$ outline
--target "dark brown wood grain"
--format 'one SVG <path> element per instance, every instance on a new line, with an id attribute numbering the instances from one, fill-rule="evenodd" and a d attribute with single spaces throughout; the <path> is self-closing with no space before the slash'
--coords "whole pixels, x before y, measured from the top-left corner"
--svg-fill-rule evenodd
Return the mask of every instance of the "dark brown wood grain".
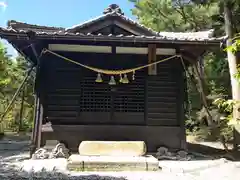
<path id="1" fill-rule="evenodd" d="M 147 145 L 148 152 L 156 152 L 157 148 L 161 146 L 165 146 L 173 148 L 181 148 L 181 142 L 179 137 L 180 133 L 180 127 L 170 126 L 171 127 L 163 126 L 153 126 L 119 125 L 61 125 L 53 125 L 47 128 L 43 127 L 42 132 L 42 145 L 44 145 L 47 139 L 53 139 L 61 141 L 66 142 L 68 146 L 72 152 L 78 152 L 78 147 L 81 141 L 88 140 L 113 141 L 145 141 Z"/>

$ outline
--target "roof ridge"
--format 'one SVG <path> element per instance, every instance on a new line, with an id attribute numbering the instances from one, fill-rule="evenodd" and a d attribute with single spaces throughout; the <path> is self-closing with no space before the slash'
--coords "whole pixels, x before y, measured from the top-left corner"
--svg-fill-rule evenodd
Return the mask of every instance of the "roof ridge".
<path id="1" fill-rule="evenodd" d="M 95 22 L 97 20 L 101 20 L 99 19 L 104 18 L 111 15 L 111 14 L 115 14 L 117 12 L 113 11 L 115 12 L 112 12 L 100 15 L 90 19 L 78 24 L 71 26 L 73 27 L 65 28 L 65 32 L 66 31 L 72 30 L 78 27 L 84 26 L 86 24 Z"/>
<path id="2" fill-rule="evenodd" d="M 148 31 L 154 35 L 158 35 L 158 32 L 154 31 L 153 29 L 149 28 L 142 24 L 129 18 L 123 14 L 121 14 L 116 11 L 112 11 L 96 17 L 81 23 L 65 29 L 65 31 L 71 31 L 78 28 L 82 28 L 88 25 L 92 24 L 97 21 L 99 21 L 110 16 L 117 16 L 128 22 L 137 26 L 140 28 L 142 28 L 147 31 Z"/>
<path id="3" fill-rule="evenodd" d="M 23 27 L 16 27 L 19 26 L 27 26 L 22 28 L 32 28 L 41 29 L 45 28 L 43 29 L 54 30 L 63 30 L 66 28 L 60 27 L 48 26 L 36 24 L 32 24 L 19 21 L 14 20 L 10 20 L 7 22 L 7 26 L 10 27 L 14 28 L 15 29 L 19 29 Z"/>
<path id="4" fill-rule="evenodd" d="M 181 36 L 201 36 L 203 38 L 212 38 L 214 35 L 214 31 L 216 30 L 212 29 L 208 29 L 210 30 L 197 31 L 193 32 L 176 32 L 162 31 L 158 33 L 161 36 L 169 36 L 169 37 L 174 35 L 174 36 L 178 35 L 179 36 L 183 35 Z"/>
<path id="5" fill-rule="evenodd" d="M 213 37 L 214 31 L 213 29 L 208 30 L 204 31 L 192 32 L 168 32 L 166 31 L 158 32 L 144 25 L 139 22 L 132 19 L 124 15 L 124 14 L 121 10 L 118 5 L 114 4 L 112 4 L 103 12 L 105 13 L 101 15 L 88 20 L 81 23 L 68 28 L 59 27 L 47 26 L 39 25 L 35 24 L 31 24 L 13 20 L 8 21 L 8 28 L 11 28 L 17 30 L 24 31 L 27 29 L 35 31 L 44 34 L 45 32 L 50 33 L 47 31 L 51 31 L 51 33 L 59 33 L 63 34 L 66 33 L 77 34 L 76 30 L 79 29 L 83 28 L 92 24 L 99 21 L 103 20 L 108 17 L 113 17 L 115 16 L 120 18 L 130 24 L 142 29 L 144 31 L 142 32 L 147 32 L 148 36 L 166 37 L 173 38 L 187 38 L 185 37 L 192 38 L 199 38 L 204 39 Z"/>

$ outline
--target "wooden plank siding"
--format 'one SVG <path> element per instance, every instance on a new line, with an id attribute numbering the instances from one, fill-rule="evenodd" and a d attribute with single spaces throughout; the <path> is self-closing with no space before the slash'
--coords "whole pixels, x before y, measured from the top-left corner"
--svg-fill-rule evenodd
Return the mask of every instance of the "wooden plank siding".
<path id="1" fill-rule="evenodd" d="M 42 92 L 44 99 L 44 123 L 49 121 L 53 124 L 60 125 L 90 125 L 96 124 L 103 125 L 109 124 L 124 125 L 179 126 L 178 110 L 179 106 L 180 87 L 178 82 L 181 77 L 178 60 L 172 60 L 162 63 L 157 66 L 157 75 L 148 75 L 148 67 L 141 71 L 136 71 L 135 80 L 128 84 L 119 84 L 112 87 L 108 85 L 109 76 L 103 76 L 104 83 L 95 83 L 96 73 L 85 69 L 50 55 L 44 59 L 44 67 L 40 69 L 44 75 L 42 75 Z M 80 60 L 82 63 L 106 69 L 119 68 L 123 67 L 123 69 L 139 66 L 147 63 L 147 56 L 141 55 L 115 55 L 114 57 L 101 54 L 83 54 L 77 58 L 70 54 L 66 54 L 67 57 L 73 57 L 74 60 Z M 117 82 L 120 78 L 115 76 Z M 131 80 L 131 74 L 127 77 Z M 157 57 L 161 59 L 166 57 Z"/>
<path id="2" fill-rule="evenodd" d="M 47 65 L 44 71 L 45 75 L 45 88 L 44 92 L 45 102 L 44 111 L 45 123 L 49 121 L 53 124 L 79 124 L 77 125 L 86 124 L 112 124 L 145 125 L 144 111 L 145 99 L 145 83 L 146 69 L 137 72 L 134 81 L 131 80 L 131 74 L 128 74 L 129 84 L 118 84 L 119 76 L 114 76 L 117 83 L 116 87 L 108 85 L 110 76 L 102 76 L 104 83 L 96 83 L 95 81 L 97 73 L 85 69 L 52 56 L 50 56 L 44 60 Z M 93 54 L 83 53 L 81 58 L 73 58 L 85 64 L 105 69 L 126 69 L 143 65 L 147 63 L 147 57 L 140 55 L 120 55 L 112 57 L 111 55 L 99 54 L 91 55 Z"/>
<path id="3" fill-rule="evenodd" d="M 173 60 L 158 64 L 157 69 L 157 75 L 149 75 L 146 80 L 147 86 L 146 94 L 147 106 L 147 125 L 162 126 L 180 126 L 179 112 L 179 108 L 182 108 L 180 100 L 181 95 L 180 90 L 183 86 L 179 82 L 181 78 L 181 65 L 179 59 L 173 59 Z"/>

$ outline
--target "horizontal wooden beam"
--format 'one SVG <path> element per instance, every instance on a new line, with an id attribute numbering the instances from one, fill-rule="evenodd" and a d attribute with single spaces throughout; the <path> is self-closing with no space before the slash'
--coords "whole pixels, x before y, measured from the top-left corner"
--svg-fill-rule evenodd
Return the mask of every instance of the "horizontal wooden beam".
<path id="1" fill-rule="evenodd" d="M 112 47 L 110 46 L 101 46 L 83 45 L 64 44 L 49 44 L 48 47 L 49 50 L 54 51 L 76 52 L 84 52 L 103 53 L 112 53 Z M 116 49 L 116 53 L 119 54 L 140 54 L 147 55 L 148 53 L 148 47 L 123 47 L 117 46 Z M 175 55 L 176 53 L 176 49 L 170 48 L 157 48 L 156 51 L 156 55 Z"/>
<path id="2" fill-rule="evenodd" d="M 110 46 L 97 46 L 85 45 L 81 45 L 65 44 L 49 44 L 48 47 L 49 50 L 53 51 L 57 51 L 72 52 L 87 52 L 104 53 L 112 53 L 112 47 Z"/>
<path id="3" fill-rule="evenodd" d="M 116 47 L 116 53 L 119 54 L 148 54 L 148 49 L 146 48 L 141 47 L 137 48 L 133 47 Z"/>

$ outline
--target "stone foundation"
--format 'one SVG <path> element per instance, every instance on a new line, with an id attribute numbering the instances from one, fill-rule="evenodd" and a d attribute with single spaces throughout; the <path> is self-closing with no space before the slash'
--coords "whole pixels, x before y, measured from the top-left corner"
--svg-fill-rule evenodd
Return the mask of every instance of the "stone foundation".
<path id="1" fill-rule="evenodd" d="M 53 125 L 50 127 L 45 127 L 43 126 L 42 130 L 42 134 L 41 141 L 43 147 L 47 140 L 57 140 L 66 143 L 71 152 L 77 153 L 79 145 L 82 141 L 144 141 L 146 144 L 148 153 L 154 152 L 155 153 L 160 146 L 163 146 L 176 149 L 181 149 L 186 147 L 185 137 L 182 137 L 182 131 L 180 127 L 156 126 L 138 126 L 130 125 L 132 126 L 122 125 Z"/>
<path id="2" fill-rule="evenodd" d="M 111 156 L 87 156 L 75 155 L 71 155 L 67 163 L 67 169 L 71 171 L 123 171 L 156 171 L 160 170 L 158 164 L 158 160 L 152 156 L 128 157 L 130 156 L 115 156 L 117 157 Z"/>

